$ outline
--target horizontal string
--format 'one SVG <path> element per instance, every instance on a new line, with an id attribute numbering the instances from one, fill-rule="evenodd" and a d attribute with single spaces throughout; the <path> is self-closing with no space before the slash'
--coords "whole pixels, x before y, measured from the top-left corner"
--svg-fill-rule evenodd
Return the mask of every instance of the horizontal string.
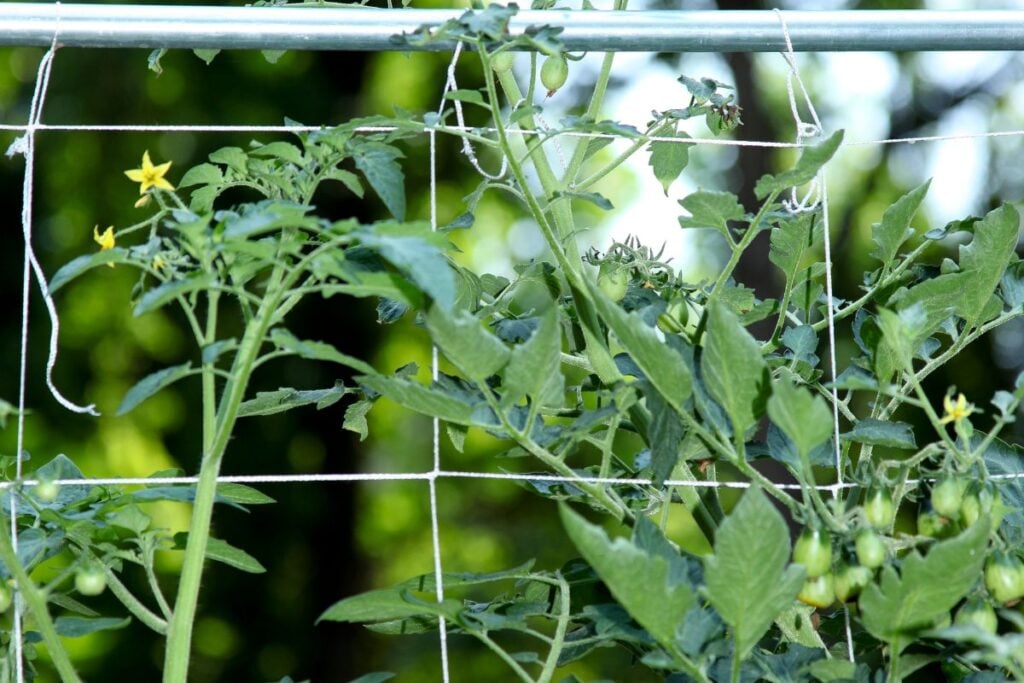
<path id="1" fill-rule="evenodd" d="M 116 125 L 100 124 L 73 125 L 69 124 L 39 124 L 31 127 L 24 124 L 0 124 L 0 131 L 24 132 L 30 128 L 36 132 L 115 132 L 123 133 L 142 132 L 177 133 L 281 133 L 330 131 L 331 126 L 245 125 L 179 125 L 135 124 Z M 841 146 L 860 146 L 906 144 L 1024 136 L 1024 129 L 1002 131 L 862 140 L 848 140 L 843 142 Z M 703 138 L 687 138 L 663 136 L 647 136 L 645 141 L 697 145 L 768 148 L 801 148 L 809 145 L 802 143 Z M 630 140 L 636 137 L 621 133 L 568 131 L 558 134 L 562 136 L 593 139 Z M 448 126 L 424 130 L 424 135 L 432 131 L 457 135 L 461 133 L 496 133 L 495 129 L 467 127 Z M 395 132 L 400 128 L 391 126 L 365 126 L 354 129 L 357 133 Z M 550 131 L 508 129 L 506 133 L 527 136 L 549 135 Z"/>
<path id="2" fill-rule="evenodd" d="M 389 481 L 429 481 L 439 479 L 471 479 L 578 484 L 654 486 L 653 480 L 641 478 L 591 477 L 569 477 L 564 475 L 544 474 L 492 473 L 485 472 L 436 470 L 424 472 L 394 473 L 271 474 L 243 475 L 222 475 L 217 478 L 218 483 L 261 484 L 290 483 L 331 483 Z M 198 483 L 198 477 L 194 476 L 172 477 L 56 479 L 44 481 L 61 485 L 126 486 L 139 485 L 189 485 Z M 751 487 L 751 482 L 737 481 L 665 480 L 663 486 L 686 488 L 711 488 L 744 489 Z M 825 484 L 808 487 L 823 491 L 858 488 L 860 484 L 849 482 L 838 484 Z M 19 486 L 35 486 L 43 480 L 27 479 L 20 481 L 0 481 L 0 490 Z M 991 480 L 1024 480 L 1024 472 L 1018 473 L 989 475 Z M 775 488 L 801 491 L 802 485 L 794 483 L 774 483 Z M 907 484 L 915 485 L 928 482 L 934 479 L 907 479 Z"/>

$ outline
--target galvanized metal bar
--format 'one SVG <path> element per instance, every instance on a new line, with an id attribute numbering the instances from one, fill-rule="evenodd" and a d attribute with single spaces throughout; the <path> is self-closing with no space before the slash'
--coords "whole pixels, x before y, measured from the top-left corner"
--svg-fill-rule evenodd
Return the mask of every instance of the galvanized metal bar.
<path id="1" fill-rule="evenodd" d="M 457 10 L 289 7 L 162 6 L 55 3 L 0 3 L 0 46 L 49 45 L 59 26 L 59 42 L 64 46 L 118 48 L 197 48 L 379 51 L 401 49 L 391 37 L 424 25 L 436 25 L 462 12 Z M 743 52 L 781 51 L 784 47 L 777 15 L 767 11 L 523 11 L 511 21 L 511 32 L 518 33 L 533 25 L 548 24 L 564 28 L 563 41 L 572 50 L 613 51 Z M 795 51 L 885 51 L 1024 50 L 1024 11 L 890 11 L 789 11 L 785 15 Z"/>

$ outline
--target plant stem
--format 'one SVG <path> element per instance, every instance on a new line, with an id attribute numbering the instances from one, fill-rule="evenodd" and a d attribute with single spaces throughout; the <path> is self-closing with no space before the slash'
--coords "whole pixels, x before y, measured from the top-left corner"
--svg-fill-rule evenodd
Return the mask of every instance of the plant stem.
<path id="1" fill-rule="evenodd" d="M 65 683 L 80 683 L 80 679 L 71 662 L 68 654 L 61 641 L 47 607 L 47 601 L 45 593 L 39 590 L 19 560 L 13 546 L 12 541 L 6 530 L 10 528 L 10 521 L 6 515 L 0 515 L 0 525 L 5 530 L 0 533 L 0 558 L 16 582 L 17 591 L 24 600 L 29 612 L 35 621 L 35 625 L 42 637 L 48 652 L 61 680 Z"/>
<path id="2" fill-rule="evenodd" d="M 505 662 L 521 680 L 527 683 L 534 683 L 534 679 L 523 669 L 521 665 L 496 643 L 484 632 L 470 631 L 472 635 L 482 642 Z"/>
<path id="3" fill-rule="evenodd" d="M 103 568 L 107 580 L 107 584 L 115 596 L 137 619 L 157 633 L 163 635 L 167 634 L 167 622 L 149 609 L 138 599 L 130 591 L 120 580 L 118 576 L 104 563 Z"/>
<path id="4" fill-rule="evenodd" d="M 571 599 L 569 586 L 559 571 L 555 575 L 559 582 L 559 603 L 560 609 L 554 637 L 543 669 L 536 683 L 550 683 L 556 669 L 563 646 L 571 614 Z"/>

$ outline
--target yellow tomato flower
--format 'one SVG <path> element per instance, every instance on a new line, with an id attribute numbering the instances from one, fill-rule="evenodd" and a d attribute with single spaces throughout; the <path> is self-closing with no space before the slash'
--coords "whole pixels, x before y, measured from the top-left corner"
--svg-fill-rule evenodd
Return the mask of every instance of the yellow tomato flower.
<path id="1" fill-rule="evenodd" d="M 170 167 L 172 162 L 167 162 L 154 167 L 147 150 L 143 155 L 141 168 L 129 170 L 125 171 L 125 175 L 131 180 L 140 183 L 140 194 L 144 194 L 152 187 L 169 191 L 174 190 L 173 185 L 168 181 L 164 177 Z"/>
<path id="2" fill-rule="evenodd" d="M 944 397 L 943 404 L 945 415 L 940 421 L 941 424 L 947 424 L 951 422 L 957 424 L 970 415 L 974 409 L 973 405 L 968 403 L 963 393 L 960 393 L 955 402 L 948 395 Z"/>
<path id="3" fill-rule="evenodd" d="M 163 269 L 166 265 L 166 261 L 164 260 L 162 256 L 158 255 L 153 258 L 152 265 L 155 270 L 159 270 Z"/>
<path id="4" fill-rule="evenodd" d="M 113 230 L 113 226 L 108 226 L 104 232 L 100 233 L 97 225 L 94 228 L 94 240 L 100 247 L 101 252 L 114 248 L 116 243 Z"/>

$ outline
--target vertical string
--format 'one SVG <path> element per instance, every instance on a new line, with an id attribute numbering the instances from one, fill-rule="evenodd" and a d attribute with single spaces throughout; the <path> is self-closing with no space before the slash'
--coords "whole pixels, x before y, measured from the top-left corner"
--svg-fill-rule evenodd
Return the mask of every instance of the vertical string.
<path id="1" fill-rule="evenodd" d="M 828 488 L 834 497 L 838 497 L 843 487 L 843 472 L 839 425 L 839 404 L 838 391 L 834 383 L 837 373 L 836 343 L 832 267 L 831 240 L 829 214 L 828 191 L 824 167 L 817 173 L 806 194 L 802 199 L 798 197 L 797 188 L 793 188 L 790 200 L 781 202 L 790 213 L 796 213 L 816 210 L 820 204 L 822 215 L 825 270 L 826 312 L 830 371 L 833 384 L 830 392 L 832 405 L 834 460 L 836 471 L 836 483 Z M 788 99 L 796 127 L 796 142 L 803 143 L 822 135 L 823 128 L 813 103 L 801 77 L 787 24 L 781 10 L 775 9 L 783 34 L 786 50 L 783 54 L 789 68 L 786 81 Z M 851 662 L 855 661 L 850 617 L 848 608 L 844 606 L 845 633 L 848 657 Z M 796 94 L 797 86 L 814 123 L 802 121 Z"/>
<path id="2" fill-rule="evenodd" d="M 441 471 L 440 452 L 440 425 L 438 417 L 432 417 L 432 435 L 433 467 L 428 481 L 430 500 L 432 547 L 437 601 L 441 603 L 444 599 L 444 592 L 438 514 L 436 482 Z M 438 227 L 437 218 L 436 131 L 430 129 L 429 134 L 430 177 L 429 186 L 430 220 L 432 230 L 436 231 Z M 439 617 L 439 640 L 441 655 L 442 679 L 444 683 L 449 683 L 449 672 L 446 622 L 444 617 Z M 437 381 L 439 377 L 439 362 L 437 345 L 431 344 L 431 373 L 433 381 Z"/>

